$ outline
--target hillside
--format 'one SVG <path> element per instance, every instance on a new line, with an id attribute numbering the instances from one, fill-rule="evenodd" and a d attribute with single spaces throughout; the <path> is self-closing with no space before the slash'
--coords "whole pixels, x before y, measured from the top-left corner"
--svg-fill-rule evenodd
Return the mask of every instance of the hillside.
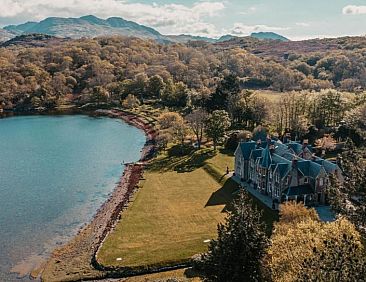
<path id="1" fill-rule="evenodd" d="M 252 33 L 251 36 L 252 37 L 259 39 L 267 40 L 271 40 L 286 41 L 284 42 L 289 41 L 289 39 L 283 36 L 273 32 L 258 32 L 256 33 Z"/>
<path id="2" fill-rule="evenodd" d="M 105 20 L 91 15 L 77 18 L 67 18 L 51 17 L 39 22 L 30 22 L 18 25 L 12 25 L 4 27 L 4 30 L 14 35 L 28 34 L 32 33 L 43 34 L 67 38 L 79 38 L 86 37 L 91 38 L 93 37 L 119 35 L 137 37 L 146 39 L 152 39 L 162 42 L 169 40 L 157 31 L 147 26 L 140 25 L 134 22 L 125 20 L 117 17 L 112 17 Z"/>
<path id="3" fill-rule="evenodd" d="M 0 43 L 0 47 L 12 47 L 10 46 L 18 47 L 22 46 L 23 47 L 50 47 L 56 44 L 64 42 L 70 40 L 66 38 L 61 38 L 49 35 L 41 34 L 23 34 L 10 39 L 2 43 Z"/>
<path id="4" fill-rule="evenodd" d="M 76 18 L 49 17 L 39 22 L 27 22 L 22 24 L 5 26 L 0 32 L 0 42 L 8 40 L 16 36 L 27 34 L 42 34 L 65 38 L 69 38 L 76 39 L 85 37 L 89 38 L 118 35 L 136 37 L 144 39 L 153 39 L 160 43 L 186 43 L 190 41 L 201 41 L 210 43 L 225 42 L 225 41 L 240 38 L 232 35 L 224 35 L 218 39 L 200 36 L 195 36 L 186 34 L 176 35 L 163 35 L 153 28 L 142 25 L 132 21 L 129 21 L 119 17 L 112 17 L 105 20 L 92 15 Z M 270 39 L 282 41 L 288 41 L 288 39 L 278 34 L 269 32 L 263 33 L 254 33 L 250 36 L 260 39 Z"/>
<path id="5" fill-rule="evenodd" d="M 358 37 L 347 37 L 305 40 L 301 41 L 289 41 L 267 40 L 260 40 L 252 37 L 234 38 L 228 41 L 215 43 L 216 48 L 223 49 L 227 49 L 238 48 L 243 49 L 259 57 L 273 59 L 280 62 L 290 59 L 290 61 L 296 59 L 301 56 L 311 56 L 311 54 L 318 53 L 317 57 L 321 58 L 333 51 L 338 51 L 344 53 L 350 53 L 356 50 L 361 50 L 366 48 L 366 36 L 360 36 Z"/>

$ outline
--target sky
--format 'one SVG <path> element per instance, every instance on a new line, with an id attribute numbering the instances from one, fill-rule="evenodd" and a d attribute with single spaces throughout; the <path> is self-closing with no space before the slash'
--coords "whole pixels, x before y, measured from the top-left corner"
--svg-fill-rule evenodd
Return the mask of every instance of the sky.
<path id="1" fill-rule="evenodd" d="M 366 35 L 366 0 L 230 0 L 157 0 L 153 1 L 143 0 L 0 0 L 0 26 L 23 23 L 27 21 L 39 21 L 49 16 L 68 17 L 78 17 L 91 14 L 103 18 L 115 16 L 122 17 L 154 28 L 163 34 L 188 34 L 212 37 L 218 37 L 225 34 L 230 34 L 240 36 L 246 36 L 253 32 L 266 31 L 276 32 L 293 40 L 299 40 L 313 38 L 335 37 L 349 35 Z"/>

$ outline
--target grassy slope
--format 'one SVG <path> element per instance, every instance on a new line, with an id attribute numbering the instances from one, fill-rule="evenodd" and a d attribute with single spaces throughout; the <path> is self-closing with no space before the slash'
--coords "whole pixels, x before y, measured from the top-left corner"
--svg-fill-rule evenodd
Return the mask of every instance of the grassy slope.
<path id="1" fill-rule="evenodd" d="M 227 165 L 231 170 L 233 166 L 233 156 L 221 153 L 214 156 L 210 150 L 204 149 L 189 156 L 179 157 L 166 155 L 160 157 L 154 161 L 145 175 L 146 180 L 141 183 L 142 186 L 128 210 L 122 214 L 122 219 L 114 231 L 108 237 L 100 251 L 98 257 L 99 262 L 104 265 L 113 266 L 136 267 L 154 265 L 154 266 L 188 260 L 193 255 L 207 250 L 207 245 L 204 240 L 215 238 L 217 233 L 217 224 L 225 218 L 223 211 L 232 200 L 232 194 L 238 187 L 236 183 L 224 176 Z M 270 223 L 276 218 L 266 210 L 265 221 Z M 123 258 L 118 262 L 116 258 Z"/>
<path id="2" fill-rule="evenodd" d="M 122 215 L 122 219 L 114 231 L 108 238 L 100 251 L 98 258 L 102 264 L 116 266 L 134 266 L 163 264 L 187 259 L 197 253 L 205 251 L 208 245 L 202 241 L 216 237 L 217 224 L 224 218 L 223 210 L 226 204 L 232 200 L 231 194 L 237 186 L 230 185 L 223 190 L 215 179 L 208 174 L 200 164 L 204 165 L 203 159 L 193 161 L 189 158 L 181 162 L 182 158 L 176 158 L 176 165 L 169 171 L 159 172 L 154 165 L 145 175 L 146 180 L 129 209 Z M 224 158 L 221 154 L 212 159 L 222 165 Z M 162 161 L 171 163 L 169 158 L 157 159 L 157 164 Z M 204 151 L 196 156 L 203 156 L 208 151 Z M 122 261 L 115 261 L 121 256 Z"/>

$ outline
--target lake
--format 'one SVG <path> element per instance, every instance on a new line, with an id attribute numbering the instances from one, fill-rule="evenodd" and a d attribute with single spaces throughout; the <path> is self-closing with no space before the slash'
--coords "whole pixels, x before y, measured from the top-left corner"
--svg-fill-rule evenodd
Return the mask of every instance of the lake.
<path id="1" fill-rule="evenodd" d="M 80 115 L 68 115 L 64 116 L 25 116 L 0 119 L 0 281 L 13 281 L 18 276 L 9 272 L 14 268 L 25 270 L 49 254 L 56 247 L 70 239 L 82 226 L 89 222 L 102 203 L 106 201 L 122 174 L 124 168 L 122 163 L 137 161 L 141 155 L 140 151 L 146 140 L 142 131 L 117 119 L 105 118 L 96 118 Z"/>

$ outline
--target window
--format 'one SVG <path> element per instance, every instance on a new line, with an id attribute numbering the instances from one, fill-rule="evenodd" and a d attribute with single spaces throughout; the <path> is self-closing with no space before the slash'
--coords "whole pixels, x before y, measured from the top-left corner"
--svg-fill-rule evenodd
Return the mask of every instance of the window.
<path id="1" fill-rule="evenodd" d="M 275 190 L 274 188 L 275 192 L 275 196 L 277 197 L 281 196 L 278 194 L 280 194 L 280 190 L 278 186 L 275 186 Z"/>
<path id="2" fill-rule="evenodd" d="M 278 173 L 276 173 L 276 181 L 279 182 L 280 178 Z"/>
<path id="3" fill-rule="evenodd" d="M 304 179 L 304 183 L 306 184 L 309 183 L 309 180 L 306 176 Z"/>
<path id="4" fill-rule="evenodd" d="M 323 178 L 319 178 L 319 186 L 323 186 L 324 184 L 324 179 Z"/>

